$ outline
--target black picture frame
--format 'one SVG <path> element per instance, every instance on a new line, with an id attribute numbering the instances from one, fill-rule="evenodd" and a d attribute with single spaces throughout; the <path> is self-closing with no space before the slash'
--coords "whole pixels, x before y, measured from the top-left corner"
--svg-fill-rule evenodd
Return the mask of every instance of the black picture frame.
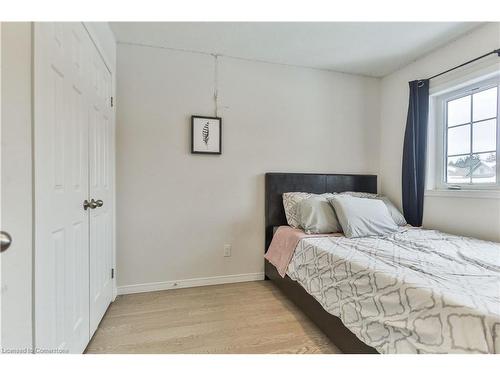
<path id="1" fill-rule="evenodd" d="M 203 116 L 197 115 L 191 115 L 191 153 L 194 154 L 217 155 L 222 155 L 222 118 L 220 117 Z M 218 149 L 215 151 L 211 151 L 195 150 L 195 119 L 208 120 L 217 120 L 218 122 L 219 137 L 218 138 Z"/>

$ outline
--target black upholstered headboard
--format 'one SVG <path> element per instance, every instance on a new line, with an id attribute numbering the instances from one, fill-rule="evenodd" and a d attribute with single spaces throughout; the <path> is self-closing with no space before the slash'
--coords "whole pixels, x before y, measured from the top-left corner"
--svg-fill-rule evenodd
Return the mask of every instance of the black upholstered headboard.
<path id="1" fill-rule="evenodd" d="M 352 191 L 375 193 L 377 192 L 377 175 L 329 174 L 280 173 L 279 173 L 266 173 L 265 178 L 265 251 L 267 251 L 272 239 L 274 226 L 287 225 L 282 199 L 282 194 L 286 192 L 301 192 L 318 193 Z"/>

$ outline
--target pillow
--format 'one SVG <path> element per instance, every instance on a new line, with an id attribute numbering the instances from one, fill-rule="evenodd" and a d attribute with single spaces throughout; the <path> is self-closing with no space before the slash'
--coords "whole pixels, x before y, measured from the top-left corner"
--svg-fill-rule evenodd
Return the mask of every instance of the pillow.
<path id="1" fill-rule="evenodd" d="M 377 198 L 378 196 L 378 195 L 373 193 L 361 192 L 346 191 L 339 194 L 346 195 L 347 195 L 360 198 Z"/>
<path id="2" fill-rule="evenodd" d="M 317 194 L 301 192 L 288 192 L 283 194 L 283 204 L 288 225 L 295 228 L 300 228 L 299 219 L 297 213 L 297 204 L 301 201 L 313 197 L 317 197 L 322 196 L 326 198 L 334 195 L 330 193 L 321 194 Z"/>
<path id="3" fill-rule="evenodd" d="M 403 226 L 407 225 L 407 221 L 406 221 L 404 216 L 403 215 L 396 206 L 392 203 L 388 197 L 384 196 L 380 196 L 376 198 L 374 198 L 383 201 L 388 209 L 391 216 L 395 222 L 398 226 Z"/>
<path id="4" fill-rule="evenodd" d="M 340 232 L 342 230 L 332 206 L 324 196 L 313 196 L 313 197 L 302 200 L 297 204 L 297 214 L 299 225 L 307 234 L 319 234 Z"/>
<path id="5" fill-rule="evenodd" d="M 387 207 L 383 201 L 377 199 L 359 198 L 346 195 L 336 195 L 328 199 L 334 208 L 338 219 L 343 230 L 345 236 L 349 238 L 384 235 L 392 233 L 398 230 L 398 227 L 392 218 Z"/>
<path id="6" fill-rule="evenodd" d="M 408 225 L 403 215 L 395 205 L 390 201 L 388 197 L 377 195 L 377 194 L 361 192 L 343 192 L 343 194 L 355 197 L 362 198 L 378 199 L 383 201 L 387 207 L 391 215 L 391 216 L 398 226 L 403 226 Z"/>

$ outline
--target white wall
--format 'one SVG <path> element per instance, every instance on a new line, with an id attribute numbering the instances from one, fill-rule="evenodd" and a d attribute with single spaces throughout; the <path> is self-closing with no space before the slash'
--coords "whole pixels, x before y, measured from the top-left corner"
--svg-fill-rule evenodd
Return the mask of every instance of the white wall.
<path id="1" fill-rule="evenodd" d="M 500 47 L 500 24 L 496 23 L 483 26 L 458 39 L 446 46 L 422 58 L 400 70 L 382 79 L 381 86 L 381 101 L 380 122 L 381 126 L 380 141 L 380 171 L 379 175 L 382 193 L 387 195 L 396 202 L 401 203 L 401 177 L 402 151 L 408 104 L 408 82 L 417 79 L 428 77 L 483 54 Z M 452 233 L 473 236 L 489 240 L 500 241 L 500 200 L 493 198 L 458 198 L 448 195 L 447 197 L 433 196 L 426 196 L 424 206 L 424 227 L 437 229 Z"/>
<path id="2" fill-rule="evenodd" d="M 219 156 L 190 155 L 190 115 L 213 115 L 214 58 L 208 55 L 137 46 L 118 44 L 117 75 L 117 179 L 118 283 L 123 292 L 134 290 L 125 286 L 148 283 L 232 275 L 263 273 L 264 219 L 264 173 L 273 171 L 296 172 L 378 173 L 378 155 L 379 81 L 375 79 L 323 71 L 224 58 L 219 58 L 219 81 L 220 111 L 223 121 L 223 154 Z M 232 244 L 232 257 L 223 258 L 223 244 Z"/>
<path id="3" fill-rule="evenodd" d="M 11 247 L 1 255 L 1 296 L 2 300 L 1 347 L 7 349 L 16 349 L 30 348 L 32 344 L 32 159 L 31 151 L 32 137 L 31 106 L 31 54 L 32 48 L 30 23 L 16 23 L 2 22 L 2 56 L 1 109 L 1 215 L 0 219 L 1 229 L 10 233 L 13 239 Z"/>

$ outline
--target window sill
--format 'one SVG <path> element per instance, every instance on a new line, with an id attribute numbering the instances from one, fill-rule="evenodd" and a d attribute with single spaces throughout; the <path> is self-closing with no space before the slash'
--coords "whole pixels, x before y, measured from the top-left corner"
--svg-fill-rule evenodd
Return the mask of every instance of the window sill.
<path id="1" fill-rule="evenodd" d="M 461 198 L 469 198 L 492 199 L 500 199 L 500 190 L 462 190 L 440 189 L 434 189 L 425 191 L 425 196 L 436 197 Z"/>

